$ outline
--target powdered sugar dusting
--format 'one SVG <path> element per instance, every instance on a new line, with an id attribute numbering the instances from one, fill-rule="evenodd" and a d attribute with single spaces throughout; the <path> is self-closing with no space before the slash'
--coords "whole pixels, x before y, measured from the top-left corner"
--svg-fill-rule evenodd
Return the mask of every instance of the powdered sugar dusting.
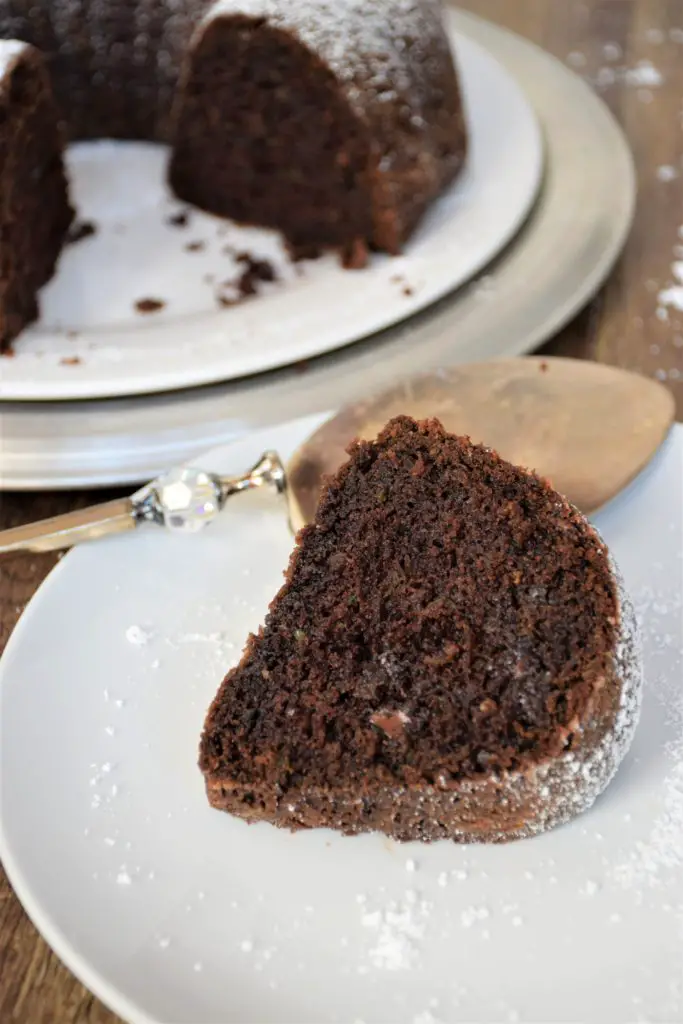
<path id="1" fill-rule="evenodd" d="M 480 906 L 472 906 L 462 911 L 461 916 L 461 923 L 464 928 L 469 928 L 478 922 L 488 919 L 490 915 L 488 907 L 482 905 Z"/>
<path id="2" fill-rule="evenodd" d="M 408 890 L 402 900 L 391 900 L 385 906 L 375 909 L 369 909 L 364 903 L 361 919 L 363 926 L 372 931 L 374 940 L 368 954 L 371 963 L 376 968 L 393 971 L 407 970 L 414 966 L 419 955 L 419 943 L 424 937 L 431 908 L 431 904 L 420 898 L 414 890 Z"/>
<path id="3" fill-rule="evenodd" d="M 624 73 L 624 78 L 627 84 L 638 87 L 644 87 L 651 88 L 661 86 L 664 80 L 663 76 L 659 70 L 648 60 L 640 60 L 633 68 L 627 69 Z"/>
<path id="4" fill-rule="evenodd" d="M 268 19 L 270 24 L 293 34 L 328 66 L 341 86 L 351 107 L 362 120 L 371 122 L 376 145 L 380 149 L 381 171 L 391 171 L 395 158 L 396 129 L 398 124 L 403 162 L 408 158 L 416 162 L 416 169 L 429 177 L 437 171 L 429 166 L 434 159 L 429 130 L 436 100 L 443 105 L 443 69 L 451 58 L 438 0 L 385 0 L 381 3 L 353 0 L 218 0 L 207 11 L 202 28 L 219 18 L 236 14 Z M 406 133 L 395 116 L 386 116 L 392 105 L 409 110 L 411 131 Z"/>
<path id="5" fill-rule="evenodd" d="M 658 680 L 653 692 L 665 709 L 666 718 L 673 733 L 663 752 L 669 767 L 659 791 L 660 805 L 653 821 L 648 835 L 635 843 L 633 849 L 613 867 L 613 879 L 627 888 L 662 886 L 670 869 L 679 869 L 683 864 L 683 697 L 680 684 L 683 673 L 683 596 L 680 592 L 664 603 L 650 587 L 639 594 L 638 609 L 639 617 L 647 627 L 649 640 L 655 651 L 677 651 L 677 672 L 672 673 L 671 683 L 664 679 Z M 657 625 L 663 617 L 673 614 L 678 625 L 678 634 L 674 635 Z"/>
<path id="6" fill-rule="evenodd" d="M 295 33 L 307 47 L 323 57 L 341 82 L 363 81 L 386 90 L 386 99 L 394 98 L 396 92 L 411 92 L 418 83 L 417 70 L 437 34 L 441 37 L 442 27 L 439 6 L 432 0 L 386 0 L 382 3 L 369 4 L 365 0 L 270 0 L 217 0 L 207 12 L 206 21 L 212 21 L 218 17 L 240 14 L 255 18 L 266 18 L 273 24 Z M 405 40 L 411 40 L 414 44 L 409 50 Z"/>
<path id="7" fill-rule="evenodd" d="M 27 50 L 27 46 L 24 42 L 17 40 L 0 40 L 0 77 L 4 77 L 22 55 Z"/>
<path id="8" fill-rule="evenodd" d="M 678 177 L 678 170 L 672 165 L 660 165 L 656 171 L 658 180 L 667 183 L 673 181 Z"/>
<path id="9" fill-rule="evenodd" d="M 131 645 L 140 647 L 148 644 L 152 636 L 151 632 L 138 625 L 130 625 L 126 631 L 126 639 Z"/>
<path id="10" fill-rule="evenodd" d="M 676 283 L 661 289 L 658 295 L 658 313 L 666 308 L 671 307 L 679 311 L 683 311 L 683 261 L 677 259 L 672 263 L 671 268 L 672 275 Z"/>

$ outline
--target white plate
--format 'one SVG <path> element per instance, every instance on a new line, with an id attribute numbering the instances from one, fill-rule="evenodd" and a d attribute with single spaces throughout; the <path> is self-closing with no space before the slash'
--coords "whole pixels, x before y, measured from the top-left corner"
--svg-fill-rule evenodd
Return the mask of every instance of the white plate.
<path id="1" fill-rule="evenodd" d="M 646 472 L 598 518 L 643 618 L 647 684 L 642 720 L 630 755 L 595 808 L 573 823 L 540 838 L 500 847 L 400 846 L 379 835 L 350 839 L 324 830 L 291 835 L 266 825 L 250 826 L 208 807 L 195 759 L 203 716 L 217 686 L 278 586 L 292 544 L 277 500 L 260 494 L 235 503 L 216 526 L 198 537 L 172 538 L 153 532 L 98 543 L 69 554 L 34 599 L 11 640 L 1 664 L 2 857 L 11 880 L 34 922 L 71 969 L 112 1008 L 131 1022 L 319 1024 L 362 1020 L 369 1024 L 505 1020 L 627 1022 L 683 1019 L 683 709 L 682 674 L 683 429 L 679 426 Z M 228 471 L 243 467 L 268 443 L 287 455 L 318 420 L 308 419 L 241 443 L 201 462 Z"/>
<path id="2" fill-rule="evenodd" d="M 294 267 L 285 259 L 279 239 L 272 233 L 242 228 L 192 209 L 186 229 L 170 226 L 167 219 L 181 208 L 165 186 L 166 149 L 146 144 L 103 142 L 77 145 L 68 155 L 79 218 L 97 223 L 97 233 L 64 250 L 57 275 L 43 292 L 41 320 L 14 343 L 15 358 L 0 360 L 0 398 L 33 400 L 105 397 L 155 392 L 241 377 L 327 352 L 404 320 L 470 279 L 504 247 L 525 219 L 540 185 L 543 163 L 542 138 L 533 112 L 515 79 L 477 44 L 452 30 L 461 69 L 472 144 L 467 167 L 451 189 L 432 208 L 402 257 L 374 256 L 366 271 L 345 272 L 333 255 Z M 276 265 L 282 281 L 264 287 L 258 298 L 221 310 L 216 297 L 220 283 L 234 279 L 240 271 L 225 247 L 269 258 Z M 159 312 L 140 314 L 134 304 L 148 298 L 166 303 Z M 187 243 L 203 242 L 204 251 L 185 251 Z"/>

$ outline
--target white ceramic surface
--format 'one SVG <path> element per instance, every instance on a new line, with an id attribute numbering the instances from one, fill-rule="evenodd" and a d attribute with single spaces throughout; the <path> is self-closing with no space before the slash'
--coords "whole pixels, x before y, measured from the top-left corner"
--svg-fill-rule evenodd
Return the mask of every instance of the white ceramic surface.
<path id="1" fill-rule="evenodd" d="M 90 398 L 150 393 L 240 377 L 327 352 L 404 320 L 470 279 L 504 247 L 524 220 L 537 193 L 542 176 L 543 146 L 535 114 L 514 78 L 479 45 L 451 29 L 462 74 L 472 147 L 465 172 L 431 210 L 402 257 L 374 256 L 368 268 L 357 272 L 344 271 L 334 256 L 294 266 L 286 260 L 280 240 L 273 233 L 242 228 L 192 209 L 187 228 L 172 227 L 167 220 L 182 207 L 170 194 L 165 183 L 166 149 L 144 143 L 98 142 L 74 146 L 68 159 L 80 219 L 97 224 L 96 234 L 64 249 L 57 276 L 42 292 L 42 320 L 22 334 L 14 346 L 15 358 L 0 360 L 0 398 L 16 400 Z M 280 283 L 263 286 L 258 298 L 220 309 L 217 295 L 235 296 L 234 287 L 221 287 L 243 270 L 226 249 L 270 259 L 279 271 Z M 147 298 L 165 303 L 159 311 L 142 314 L 134 306 Z M 202 251 L 185 249 L 200 242 Z"/>
<path id="2" fill-rule="evenodd" d="M 674 1021 L 683 1017 L 683 594 L 683 429 L 679 425 L 645 473 L 599 516 L 598 523 L 622 568 L 643 624 L 647 683 L 642 720 L 632 749 L 611 787 L 592 810 L 570 825 L 540 838 L 497 847 L 398 845 L 378 835 L 351 839 L 321 830 L 291 835 L 266 825 L 250 826 L 208 808 L 195 761 L 203 715 L 224 672 L 238 656 L 247 632 L 258 624 L 280 580 L 292 544 L 278 500 L 259 494 L 234 503 L 218 524 L 200 536 L 178 539 L 153 531 L 87 546 L 67 556 L 30 605 L 0 662 L 1 855 L 12 882 L 34 921 L 61 957 L 106 1003 L 129 1021 L 204 1024 L 432 1023 L 440 1021 Z M 240 469 L 268 444 L 287 454 L 318 422 L 310 419 L 248 439 L 200 461 L 211 468 Z"/>

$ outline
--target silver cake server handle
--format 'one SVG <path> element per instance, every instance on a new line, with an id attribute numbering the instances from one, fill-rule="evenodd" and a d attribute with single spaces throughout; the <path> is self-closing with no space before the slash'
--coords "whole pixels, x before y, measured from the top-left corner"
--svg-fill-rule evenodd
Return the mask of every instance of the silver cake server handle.
<path id="1" fill-rule="evenodd" d="M 215 519 L 232 496 L 261 487 L 271 487 L 279 494 L 286 494 L 287 484 L 285 468 L 277 453 L 270 451 L 264 453 L 253 468 L 241 476 L 221 476 L 190 467 L 175 468 L 140 489 L 131 496 L 0 532 L 0 555 L 24 552 L 42 552 L 62 549 L 109 535 L 126 532 L 147 524 L 162 526 L 173 532 L 197 532 Z"/>

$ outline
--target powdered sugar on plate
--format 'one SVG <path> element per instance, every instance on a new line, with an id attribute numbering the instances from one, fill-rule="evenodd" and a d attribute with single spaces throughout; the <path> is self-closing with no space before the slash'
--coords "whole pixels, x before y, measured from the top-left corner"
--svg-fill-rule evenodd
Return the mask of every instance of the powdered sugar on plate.
<path id="1" fill-rule="evenodd" d="M 131 645 L 139 647 L 146 646 L 149 642 L 153 635 L 151 631 L 135 624 L 128 627 L 125 635 L 127 640 Z"/>
<path id="2" fill-rule="evenodd" d="M 628 888 L 643 886 L 661 886 L 666 880 L 669 871 L 683 867 L 683 691 L 680 682 L 683 677 L 683 577 L 679 593 L 660 594 L 652 587 L 643 588 L 637 595 L 637 609 L 645 639 L 652 652 L 654 662 L 663 655 L 673 661 L 674 672 L 651 680 L 652 693 L 664 711 L 673 738 L 665 745 L 664 754 L 668 767 L 658 793 L 659 805 L 648 835 L 637 840 L 629 854 L 614 865 L 612 875 L 615 880 Z"/>
<path id="3" fill-rule="evenodd" d="M 373 908 L 364 903 L 361 918 L 363 927 L 370 930 L 374 938 L 368 952 L 369 962 L 378 969 L 393 971 L 408 970 L 417 964 L 420 954 L 420 944 L 425 935 L 432 905 L 421 897 L 416 891 L 408 889 L 401 900 L 391 900 L 384 905 Z"/>

